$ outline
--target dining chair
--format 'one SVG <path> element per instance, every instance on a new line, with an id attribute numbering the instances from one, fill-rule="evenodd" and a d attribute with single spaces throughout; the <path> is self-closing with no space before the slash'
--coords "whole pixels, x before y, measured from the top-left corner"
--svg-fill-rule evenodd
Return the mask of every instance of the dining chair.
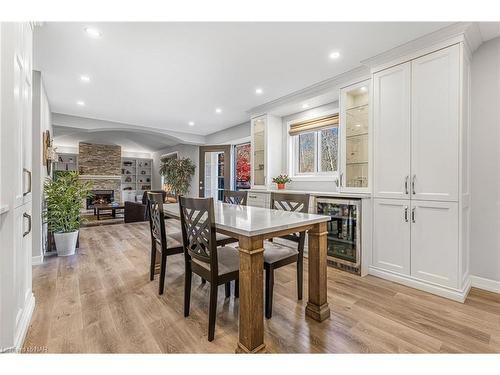
<path id="1" fill-rule="evenodd" d="M 223 195 L 223 201 L 224 203 L 240 205 L 245 206 L 247 205 L 247 191 L 238 191 L 224 190 Z"/>
<path id="2" fill-rule="evenodd" d="M 147 197 L 149 224 L 150 222 L 151 244 L 150 275 L 150 281 L 154 280 L 154 276 L 157 250 L 161 253 L 159 288 L 159 294 L 163 295 L 166 271 L 166 262 L 168 256 L 183 253 L 182 234 L 180 230 L 178 232 L 166 233 L 165 218 L 163 210 L 163 193 L 158 193 L 148 192 Z"/>
<path id="3" fill-rule="evenodd" d="M 218 285 L 226 284 L 226 297 L 228 284 L 233 280 L 239 280 L 239 255 L 237 249 L 227 246 L 217 247 L 216 238 L 216 230 L 213 198 L 192 198 L 180 197 L 179 203 L 185 262 L 184 317 L 189 316 L 190 308 L 191 286 L 192 274 L 195 273 L 210 283 L 209 316 L 208 341 L 213 341 L 214 337 L 217 303 Z"/>
<path id="4" fill-rule="evenodd" d="M 303 295 L 303 254 L 306 235 L 306 231 L 292 234 L 279 237 L 298 243 L 296 250 L 288 246 L 283 246 L 273 243 L 265 246 L 264 257 L 265 281 L 265 315 L 267 319 L 272 317 L 273 290 L 274 284 L 274 270 L 293 263 L 297 264 L 297 290 L 298 300 L 301 300 Z M 272 192 L 270 201 L 271 209 L 307 213 L 309 208 L 309 202 L 310 196 L 307 194 L 283 193 Z"/>

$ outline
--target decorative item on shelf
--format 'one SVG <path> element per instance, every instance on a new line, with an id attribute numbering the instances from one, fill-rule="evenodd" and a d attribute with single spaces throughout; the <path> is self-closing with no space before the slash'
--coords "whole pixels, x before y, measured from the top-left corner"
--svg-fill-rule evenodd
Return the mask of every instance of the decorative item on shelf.
<path id="1" fill-rule="evenodd" d="M 133 188 L 131 187 L 124 187 L 123 190 L 133 190 Z"/>
<path id="2" fill-rule="evenodd" d="M 129 176 L 128 175 L 125 179 L 125 182 L 132 182 L 132 178 Z"/>
<path id="3" fill-rule="evenodd" d="M 150 177 L 146 178 L 146 182 L 150 182 L 150 178 L 148 178 Z"/>
<path id="4" fill-rule="evenodd" d="M 124 161 L 123 164 L 125 166 L 133 166 L 133 162 L 129 161 Z"/>
<path id="5" fill-rule="evenodd" d="M 128 170 L 126 170 L 125 174 L 130 174 L 132 173 Z"/>
<path id="6" fill-rule="evenodd" d="M 143 175 L 147 174 L 146 173 L 146 171 L 142 170 L 141 173 Z"/>
<path id="7" fill-rule="evenodd" d="M 192 160 L 188 158 L 177 159 L 175 158 L 166 158 L 162 160 L 159 171 L 160 175 L 164 176 L 165 184 L 171 186 L 171 191 L 176 195 L 186 195 L 189 191 L 192 178 L 195 172 L 196 167 Z"/>
<path id="8" fill-rule="evenodd" d="M 84 200 L 92 195 L 90 191 L 91 187 L 91 182 L 82 183 L 77 172 L 66 172 L 55 179 L 47 178 L 44 185 L 47 209 L 44 213 L 44 219 L 47 222 L 49 231 L 53 233 L 58 255 L 62 256 L 73 255 L 75 252 L 80 225 L 83 220 L 80 216 L 80 209 Z"/>
<path id="9" fill-rule="evenodd" d="M 286 175 L 280 175 L 278 176 L 273 178 L 271 182 L 276 183 L 279 190 L 285 189 L 286 182 L 287 183 L 288 183 L 292 181 L 288 176 L 288 175 L 284 174 Z"/>
<path id="10" fill-rule="evenodd" d="M 52 166 L 53 164 L 57 159 L 56 149 L 53 145 L 53 140 L 51 137 L 50 132 L 51 131 L 47 130 L 43 133 L 43 163 L 46 167 L 47 171 L 47 174 L 50 175 L 52 170 Z"/>
<path id="11" fill-rule="evenodd" d="M 144 166 L 147 167 L 149 166 L 149 163 L 148 162 L 144 162 Z"/>

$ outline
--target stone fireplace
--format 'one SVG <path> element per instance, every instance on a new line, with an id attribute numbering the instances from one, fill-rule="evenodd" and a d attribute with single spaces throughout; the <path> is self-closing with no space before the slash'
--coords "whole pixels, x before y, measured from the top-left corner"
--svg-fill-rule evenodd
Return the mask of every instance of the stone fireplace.
<path id="1" fill-rule="evenodd" d="M 112 199 L 117 202 L 122 203 L 121 190 L 121 147 L 114 145 L 106 145 L 81 142 L 79 144 L 79 167 L 80 179 L 83 181 L 90 181 L 91 185 L 91 190 L 96 191 L 112 191 Z M 85 202 L 84 207 L 87 206 L 87 202 Z"/>

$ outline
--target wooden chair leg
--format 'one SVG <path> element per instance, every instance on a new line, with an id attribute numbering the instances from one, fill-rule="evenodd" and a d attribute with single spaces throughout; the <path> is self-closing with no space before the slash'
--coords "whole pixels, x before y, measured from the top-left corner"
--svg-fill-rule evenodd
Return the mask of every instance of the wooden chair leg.
<path id="1" fill-rule="evenodd" d="M 230 282 L 227 282 L 225 285 L 225 297 L 228 298 L 230 297 L 231 291 L 231 286 Z"/>
<path id="2" fill-rule="evenodd" d="M 190 302 L 191 290 L 192 272 L 190 268 L 186 266 L 185 275 L 185 279 L 184 300 L 184 315 L 185 317 L 189 316 L 190 312 Z"/>
<path id="3" fill-rule="evenodd" d="M 202 278 L 201 277 L 201 282 L 202 284 L 206 284 L 206 279 Z"/>
<path id="4" fill-rule="evenodd" d="M 151 252 L 150 271 L 150 281 L 153 281 L 154 279 L 155 266 L 156 256 L 156 248 L 153 243 L 151 247 Z"/>
<path id="5" fill-rule="evenodd" d="M 302 300 L 303 296 L 303 259 L 299 259 L 297 263 L 297 290 L 298 300 Z"/>
<path id="6" fill-rule="evenodd" d="M 274 270 L 271 268 L 266 268 L 265 271 L 265 285 L 266 283 L 265 290 L 265 315 L 268 320 L 272 317 L 272 301 L 273 297 L 274 275 Z"/>
<path id="7" fill-rule="evenodd" d="M 208 341 L 213 341 L 215 332 L 216 312 L 217 304 L 218 288 L 217 283 L 215 281 L 210 283 L 210 289 L 209 312 L 209 322 L 208 337 Z"/>
<path id="8" fill-rule="evenodd" d="M 166 263 L 167 257 L 165 252 L 162 252 L 161 257 L 160 275 L 159 284 L 159 294 L 162 295 L 164 291 L 165 278 L 166 274 Z"/>
<path id="9" fill-rule="evenodd" d="M 235 298 L 239 298 L 239 279 L 236 279 L 235 282 L 235 293 L 234 291 Z"/>

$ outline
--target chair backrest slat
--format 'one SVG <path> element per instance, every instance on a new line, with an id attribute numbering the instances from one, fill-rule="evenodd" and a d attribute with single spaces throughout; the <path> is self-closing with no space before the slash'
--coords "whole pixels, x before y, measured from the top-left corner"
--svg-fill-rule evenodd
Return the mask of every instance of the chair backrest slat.
<path id="1" fill-rule="evenodd" d="M 151 240 L 159 243 L 163 252 L 167 247 L 166 235 L 165 222 L 163 208 L 163 195 L 160 193 L 156 193 L 148 192 L 148 204 L 150 228 L 151 236 Z"/>
<path id="2" fill-rule="evenodd" d="M 213 198 L 193 198 L 179 197 L 179 204 L 184 251 L 186 256 L 194 258 L 202 262 L 210 264 L 211 272 L 218 273 L 216 233 L 214 207 Z"/>
<path id="3" fill-rule="evenodd" d="M 247 191 L 236 191 L 224 190 L 223 201 L 225 203 L 247 206 Z"/>
<path id="4" fill-rule="evenodd" d="M 309 210 L 309 206 L 310 194 L 284 193 L 271 192 L 271 209 L 283 210 L 287 211 L 307 213 Z"/>

